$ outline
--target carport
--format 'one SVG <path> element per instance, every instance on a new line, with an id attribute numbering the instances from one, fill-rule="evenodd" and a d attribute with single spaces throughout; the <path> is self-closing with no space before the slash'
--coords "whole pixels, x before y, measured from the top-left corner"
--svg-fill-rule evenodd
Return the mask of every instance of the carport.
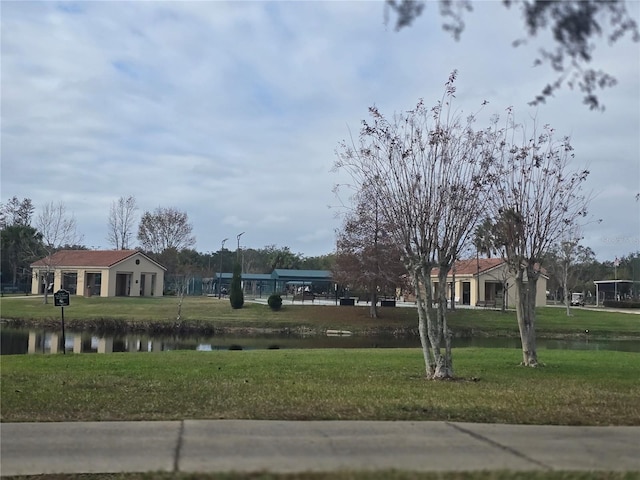
<path id="1" fill-rule="evenodd" d="M 596 289 L 596 306 L 602 303 L 606 300 L 623 300 L 629 298 L 634 298 L 637 294 L 637 288 L 634 289 L 634 284 L 639 282 L 635 282 L 631 280 L 603 280 L 594 282 Z"/>

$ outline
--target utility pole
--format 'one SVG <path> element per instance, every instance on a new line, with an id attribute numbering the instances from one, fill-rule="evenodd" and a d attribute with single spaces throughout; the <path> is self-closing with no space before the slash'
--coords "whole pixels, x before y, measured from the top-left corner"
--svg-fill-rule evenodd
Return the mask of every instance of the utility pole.
<path id="1" fill-rule="evenodd" d="M 222 271 L 222 254 L 224 249 L 224 245 L 228 238 L 226 238 L 222 240 L 220 253 L 220 262 L 219 260 L 220 270 L 219 275 L 217 283 L 218 293 L 218 297 L 220 300 L 221 296 L 221 291 Z"/>
<path id="2" fill-rule="evenodd" d="M 241 273 L 240 271 L 241 277 L 241 288 L 244 293 L 244 284 L 242 280 L 242 265 L 240 262 L 240 255 L 239 257 L 240 249 L 240 237 L 246 232 L 241 232 L 241 233 L 237 235 L 237 248 L 236 261 L 241 267 Z"/>
<path id="3" fill-rule="evenodd" d="M 237 235 L 237 256 L 236 261 L 239 262 L 239 258 L 240 244 L 240 237 L 246 232 L 243 232 Z"/>

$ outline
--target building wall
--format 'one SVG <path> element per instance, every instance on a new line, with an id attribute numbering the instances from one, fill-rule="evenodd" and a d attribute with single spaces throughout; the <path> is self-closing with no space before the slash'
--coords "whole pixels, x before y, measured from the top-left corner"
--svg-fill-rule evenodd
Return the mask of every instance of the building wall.
<path id="1" fill-rule="evenodd" d="M 486 294 L 489 288 L 488 283 L 499 283 L 505 286 L 504 292 L 506 296 L 506 303 L 508 308 L 515 308 L 516 299 L 515 280 L 514 275 L 509 272 L 506 263 L 479 275 L 479 284 L 475 275 L 455 275 L 455 298 L 457 304 L 462 304 L 463 298 L 463 283 L 467 282 L 470 283 L 470 305 L 474 306 L 478 304 L 478 300 L 483 301 L 487 298 Z M 540 307 L 546 305 L 546 298 L 547 280 L 545 276 L 540 276 L 537 283 L 536 306 Z M 449 299 L 451 297 L 450 286 L 448 286 L 447 295 Z M 454 277 L 450 276 L 448 282 L 452 281 Z M 498 301 L 496 307 L 500 307 L 499 300 Z M 438 282 L 435 278 L 434 285 Z"/>
<path id="2" fill-rule="evenodd" d="M 130 276 L 130 285 L 129 296 L 162 296 L 164 287 L 164 270 L 142 255 L 133 255 L 132 257 L 110 268 L 93 267 L 89 268 L 72 268 L 60 266 L 55 269 L 53 292 L 61 289 L 63 272 L 76 273 L 77 277 L 76 287 L 78 296 L 88 296 L 88 290 L 87 280 L 91 274 L 101 274 L 100 296 L 105 297 L 116 296 L 117 274 L 125 274 Z M 47 269 L 34 269 L 32 273 L 32 294 L 39 294 L 42 281 L 42 275 Z"/>
<path id="3" fill-rule="evenodd" d="M 118 274 L 126 274 L 131 276 L 130 296 L 162 296 L 164 287 L 164 270 L 140 254 L 136 254 L 111 268 L 108 279 L 109 291 L 109 296 L 114 296 L 116 293 L 116 280 Z M 142 279 L 144 275 L 144 286 Z"/>
<path id="4" fill-rule="evenodd" d="M 32 285 L 31 294 L 41 294 L 41 286 L 43 283 L 43 277 L 46 273 L 46 269 L 33 269 L 32 274 Z M 59 274 L 53 277 L 54 282 L 54 286 L 53 291 L 57 291 L 60 287 L 60 278 Z"/>

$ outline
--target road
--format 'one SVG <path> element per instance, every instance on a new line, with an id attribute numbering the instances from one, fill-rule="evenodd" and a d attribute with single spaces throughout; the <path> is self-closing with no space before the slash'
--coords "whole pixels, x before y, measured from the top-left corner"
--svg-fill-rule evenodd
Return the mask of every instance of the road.
<path id="1" fill-rule="evenodd" d="M 180 472 L 270 471 L 281 472 L 400 469 L 413 471 L 534 470 L 573 470 L 640 471 L 640 427 L 583 427 L 507 425 L 441 422 L 319 421 L 188 420 L 180 421 L 37 423 L 0 423 L 1 447 L 1 472 L 2 476 L 53 473 L 104 473 L 157 471 Z"/>

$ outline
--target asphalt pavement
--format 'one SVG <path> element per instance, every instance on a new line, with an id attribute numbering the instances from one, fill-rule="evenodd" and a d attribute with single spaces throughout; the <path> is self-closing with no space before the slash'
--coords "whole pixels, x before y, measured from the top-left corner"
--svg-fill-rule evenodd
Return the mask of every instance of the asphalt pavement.
<path id="1" fill-rule="evenodd" d="M 178 421 L 31 423 L 0 423 L 0 467 L 2 476 L 62 473 L 103 473 L 160 471 L 173 472 L 290 472 L 395 469 L 413 471 L 541 470 L 618 471 L 640 471 L 640 427 L 590 427 L 534 426 L 442 422 L 191 420 Z"/>

